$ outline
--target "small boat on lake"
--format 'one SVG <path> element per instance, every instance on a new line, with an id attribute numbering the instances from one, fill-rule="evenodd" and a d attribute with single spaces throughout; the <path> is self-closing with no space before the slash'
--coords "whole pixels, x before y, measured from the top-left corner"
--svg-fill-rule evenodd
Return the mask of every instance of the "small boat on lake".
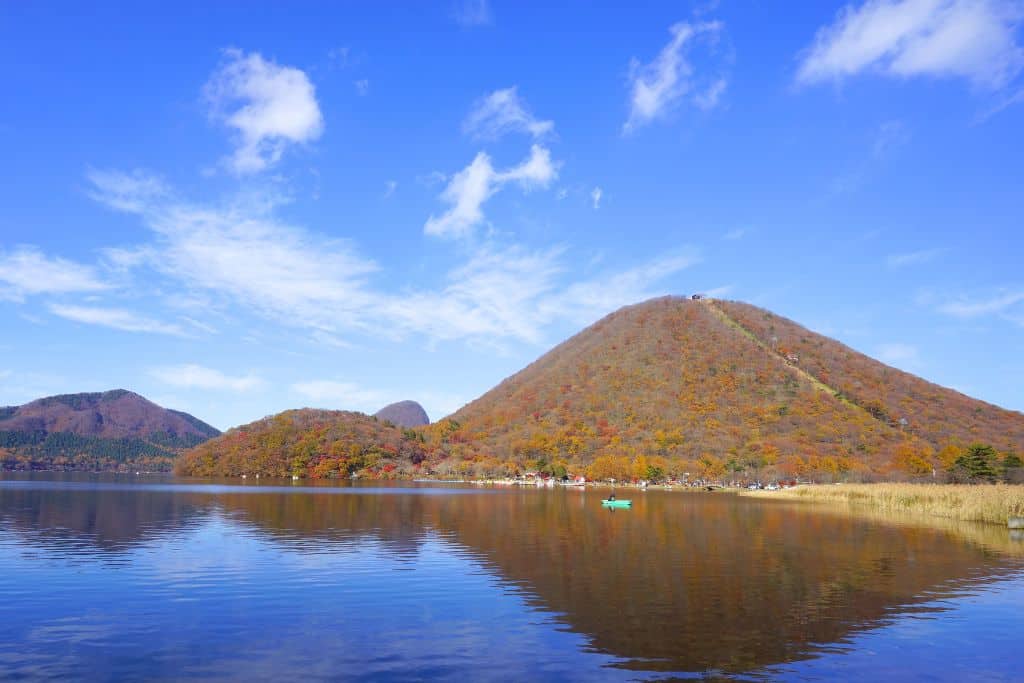
<path id="1" fill-rule="evenodd" d="M 629 508 L 632 504 L 632 500 L 628 499 L 602 499 L 602 506 L 614 508 Z"/>

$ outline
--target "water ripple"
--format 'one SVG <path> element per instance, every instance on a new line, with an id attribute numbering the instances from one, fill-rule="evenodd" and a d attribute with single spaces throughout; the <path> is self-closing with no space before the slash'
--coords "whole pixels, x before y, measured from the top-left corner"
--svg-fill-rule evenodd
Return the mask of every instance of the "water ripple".
<path id="1" fill-rule="evenodd" d="M 631 680 L 664 677 L 719 677 L 746 680 L 862 678 L 969 678 L 972 668 L 995 680 L 1012 680 L 1024 593 L 1022 561 L 926 530 L 840 519 L 723 496 L 649 495 L 629 513 L 607 514 L 591 494 L 446 488 L 193 485 L 73 481 L 2 481 L 0 490 L 0 678 L 124 679 L 191 678 L 274 680 L 297 674 L 313 679 Z M 925 655 L 941 649 L 941 662 Z"/>

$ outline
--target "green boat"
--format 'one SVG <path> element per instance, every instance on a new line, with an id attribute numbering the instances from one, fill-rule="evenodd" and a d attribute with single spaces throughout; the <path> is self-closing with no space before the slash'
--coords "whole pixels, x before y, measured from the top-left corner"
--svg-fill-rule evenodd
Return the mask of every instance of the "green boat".
<path id="1" fill-rule="evenodd" d="M 629 499 L 622 499 L 624 500 L 616 499 L 612 500 L 608 499 L 602 499 L 602 505 L 607 507 L 620 508 L 624 508 L 631 507 L 633 501 Z"/>

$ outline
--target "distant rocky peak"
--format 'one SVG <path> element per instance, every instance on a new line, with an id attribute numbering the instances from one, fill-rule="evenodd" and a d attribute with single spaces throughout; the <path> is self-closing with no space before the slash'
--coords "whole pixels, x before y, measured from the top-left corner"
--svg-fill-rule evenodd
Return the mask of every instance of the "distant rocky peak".
<path id="1" fill-rule="evenodd" d="M 399 401 L 383 408 L 373 416 L 379 419 L 388 421 L 400 426 L 408 428 L 422 426 L 429 424 L 430 420 L 425 410 L 418 402 L 410 400 Z"/>

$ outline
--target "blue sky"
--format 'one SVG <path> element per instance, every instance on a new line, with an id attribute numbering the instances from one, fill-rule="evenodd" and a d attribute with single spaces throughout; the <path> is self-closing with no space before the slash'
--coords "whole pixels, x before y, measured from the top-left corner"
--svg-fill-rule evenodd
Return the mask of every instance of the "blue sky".
<path id="1" fill-rule="evenodd" d="M 374 410 L 393 400 L 418 399 L 436 420 L 611 310 L 655 295 L 703 291 L 764 306 L 902 369 L 1006 407 L 1024 410 L 1024 237 L 1021 233 L 1024 190 L 1024 4 L 991 0 L 874 0 L 864 3 L 670 3 L 615 7 L 571 2 L 555 7 L 496 1 L 443 3 L 125 4 L 7 3 L 0 10 L 0 57 L 7 63 L 0 126 L 5 181 L 0 186 L 0 404 L 17 404 L 47 394 L 125 387 L 225 428 L 294 406 Z"/>

